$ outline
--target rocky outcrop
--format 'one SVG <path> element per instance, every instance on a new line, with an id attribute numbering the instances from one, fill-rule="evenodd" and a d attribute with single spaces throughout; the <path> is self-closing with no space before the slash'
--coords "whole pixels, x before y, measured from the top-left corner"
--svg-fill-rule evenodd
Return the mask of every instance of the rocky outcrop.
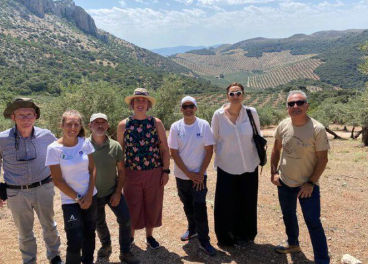
<path id="1" fill-rule="evenodd" d="M 59 0 L 55 1 L 51 0 L 17 0 L 29 9 L 32 13 L 43 19 L 46 13 L 53 14 L 66 19 L 76 25 L 77 28 L 88 34 L 96 37 L 100 39 L 105 42 L 109 40 L 104 36 L 98 34 L 97 28 L 93 19 L 82 7 L 76 6 L 73 0 Z"/>

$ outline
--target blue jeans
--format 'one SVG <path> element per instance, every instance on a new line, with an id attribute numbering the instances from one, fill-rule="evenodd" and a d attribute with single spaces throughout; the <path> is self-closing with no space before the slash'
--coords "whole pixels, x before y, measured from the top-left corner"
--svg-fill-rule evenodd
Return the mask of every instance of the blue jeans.
<path id="1" fill-rule="evenodd" d="M 311 197 L 307 198 L 299 198 L 299 202 L 301 207 L 305 222 L 309 231 L 314 253 L 315 264 L 326 264 L 330 263 L 328 252 L 326 237 L 320 219 L 320 187 L 315 185 Z M 282 210 L 283 218 L 286 229 L 286 233 L 288 237 L 288 245 L 299 245 L 299 229 L 296 212 L 298 198 L 297 196 L 301 187 L 289 187 L 280 180 L 281 186 L 278 187 L 279 202 Z"/>
<path id="2" fill-rule="evenodd" d="M 97 233 L 102 245 L 107 244 L 111 244 L 111 237 L 106 221 L 105 206 L 108 205 L 117 218 L 117 222 L 119 225 L 119 236 L 120 252 L 123 253 L 130 251 L 131 227 L 129 210 L 123 194 L 122 195 L 119 203 L 116 207 L 111 206 L 110 201 L 112 194 L 97 199 Z"/>
<path id="3" fill-rule="evenodd" d="M 63 204 L 62 206 L 64 221 L 64 223 L 67 241 L 66 264 L 80 264 L 81 262 L 84 264 L 92 264 L 95 247 L 96 214 L 97 210 L 97 200 L 96 195 L 93 198 L 91 206 L 87 209 L 82 209 L 78 203 L 70 204 Z M 82 256 L 80 252 L 80 251 L 82 251 Z"/>
<path id="4" fill-rule="evenodd" d="M 193 182 L 190 180 L 185 180 L 176 178 L 178 193 L 179 197 L 182 202 L 184 206 L 184 211 L 186 215 L 188 222 L 188 230 L 191 232 L 198 232 L 198 239 L 202 242 L 210 240 L 209 235 L 209 231 L 207 214 L 206 199 L 206 195 L 208 190 L 206 182 L 208 177 L 205 174 L 204 179 L 204 188 L 197 191 L 193 186 Z"/>

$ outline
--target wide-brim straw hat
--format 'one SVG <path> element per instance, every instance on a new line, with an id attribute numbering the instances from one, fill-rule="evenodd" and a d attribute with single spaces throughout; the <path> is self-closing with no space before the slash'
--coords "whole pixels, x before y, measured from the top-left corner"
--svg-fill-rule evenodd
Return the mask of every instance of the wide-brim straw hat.
<path id="1" fill-rule="evenodd" d="M 8 103 L 6 108 L 3 113 L 3 115 L 6 119 L 10 119 L 12 114 L 14 113 L 14 111 L 20 108 L 31 108 L 35 109 L 37 116 L 36 118 L 39 119 L 40 117 L 40 108 L 35 104 L 31 98 L 17 98 L 13 101 L 9 103 Z"/>
<path id="2" fill-rule="evenodd" d="M 125 97 L 124 101 L 129 105 L 132 99 L 139 97 L 144 98 L 145 98 L 151 102 L 152 106 L 155 105 L 156 101 L 154 97 L 149 96 L 149 92 L 144 88 L 136 88 L 134 91 L 133 95 Z"/>

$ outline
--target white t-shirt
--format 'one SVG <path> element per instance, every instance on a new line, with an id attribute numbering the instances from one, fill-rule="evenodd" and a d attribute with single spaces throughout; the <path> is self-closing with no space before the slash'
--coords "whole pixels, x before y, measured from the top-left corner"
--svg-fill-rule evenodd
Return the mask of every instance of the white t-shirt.
<path id="1" fill-rule="evenodd" d="M 214 165 L 215 168 L 219 167 L 227 173 L 235 175 L 240 175 L 246 172 L 252 172 L 256 169 L 260 162 L 260 160 L 253 139 L 253 132 L 245 106 L 242 106 L 235 124 L 233 124 L 225 114 L 224 108 L 227 104 L 215 111 L 212 119 L 211 128 L 216 142 L 215 149 L 215 153 L 216 153 Z M 258 114 L 255 108 L 249 106 L 256 126 L 260 135 L 260 123 Z"/>
<path id="2" fill-rule="evenodd" d="M 88 189 L 90 176 L 88 168 L 89 162 L 88 155 L 95 151 L 93 146 L 91 142 L 87 139 L 78 136 L 78 144 L 73 147 L 66 147 L 56 141 L 48 146 L 45 165 L 47 166 L 59 164 L 61 168 L 63 180 L 75 191 L 79 194 L 83 196 L 87 193 Z M 73 199 L 66 195 L 62 191 L 61 194 L 62 204 L 71 204 L 76 203 Z M 97 189 L 94 187 L 93 195 L 97 194 Z"/>
<path id="3" fill-rule="evenodd" d="M 185 124 L 184 119 L 182 119 L 172 124 L 171 128 L 169 133 L 168 144 L 171 149 L 177 149 L 180 156 L 189 171 L 194 172 L 199 172 L 200 169 L 205 156 L 205 146 L 214 145 L 215 141 L 211 130 L 208 122 L 200 118 L 196 118 L 196 121 L 192 124 L 189 125 Z M 174 162 L 174 175 L 181 179 L 189 180 L 189 179 L 178 166 Z"/>

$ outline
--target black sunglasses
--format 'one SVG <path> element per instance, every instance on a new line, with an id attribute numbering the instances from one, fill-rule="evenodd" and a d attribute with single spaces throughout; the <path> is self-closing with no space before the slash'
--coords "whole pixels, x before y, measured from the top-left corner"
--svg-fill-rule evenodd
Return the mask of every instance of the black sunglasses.
<path id="1" fill-rule="evenodd" d="M 182 109 L 186 110 L 186 109 L 190 108 L 188 109 L 194 109 L 195 105 L 193 104 L 189 105 L 182 105 Z"/>
<path id="2" fill-rule="evenodd" d="M 35 160 L 37 157 L 37 153 L 36 148 L 32 140 L 32 138 L 34 131 L 32 131 L 32 135 L 31 136 L 30 141 L 33 147 L 34 153 L 34 155 L 30 157 L 24 158 L 20 158 L 18 157 L 19 147 L 18 135 L 16 131 L 14 132 L 15 142 L 16 158 L 17 161 L 28 161 Z"/>
<path id="3" fill-rule="evenodd" d="M 232 97 L 236 95 L 236 96 L 240 96 L 244 93 L 241 91 L 238 91 L 234 92 L 230 92 L 228 93 L 230 97 Z"/>
<path id="4" fill-rule="evenodd" d="M 300 100 L 296 101 L 293 101 L 287 102 L 288 107 L 294 107 L 295 103 L 297 106 L 302 106 L 307 102 L 304 100 Z"/>

